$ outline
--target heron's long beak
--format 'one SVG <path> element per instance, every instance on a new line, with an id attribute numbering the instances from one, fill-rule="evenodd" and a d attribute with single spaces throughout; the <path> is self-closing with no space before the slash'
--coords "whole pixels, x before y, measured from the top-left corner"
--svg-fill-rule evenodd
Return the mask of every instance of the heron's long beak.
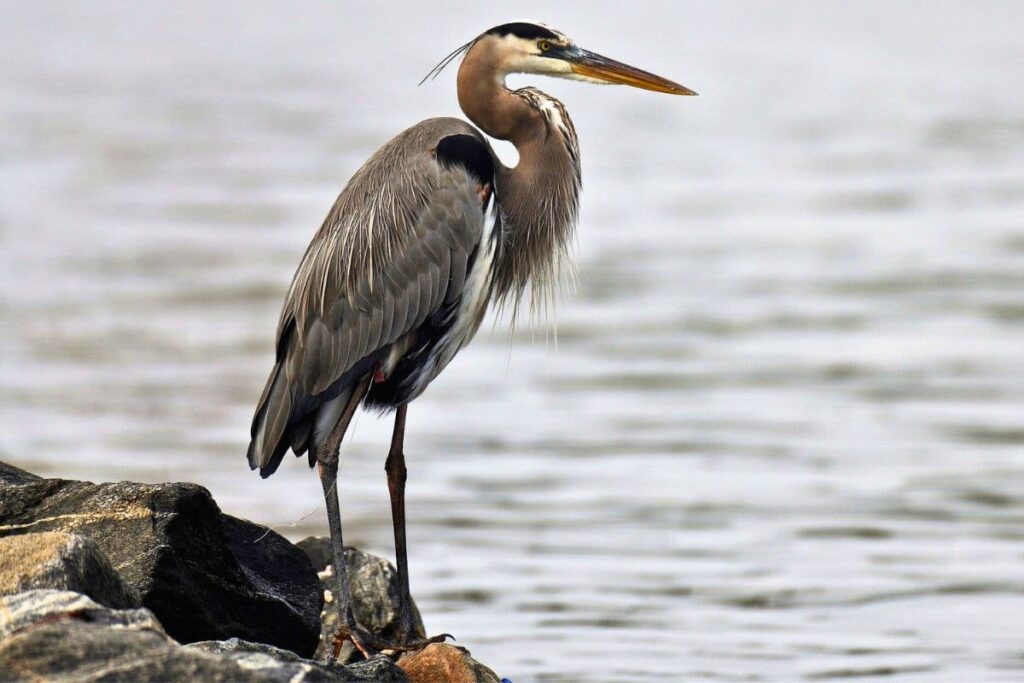
<path id="1" fill-rule="evenodd" d="M 695 96 L 697 93 L 675 82 L 586 50 L 576 48 L 566 57 L 574 74 L 608 83 L 622 84 L 658 92 L 678 95 Z"/>

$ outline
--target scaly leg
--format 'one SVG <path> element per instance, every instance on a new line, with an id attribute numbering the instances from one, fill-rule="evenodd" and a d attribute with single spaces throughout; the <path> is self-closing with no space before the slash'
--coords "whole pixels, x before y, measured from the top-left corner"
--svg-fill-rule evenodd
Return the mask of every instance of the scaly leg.
<path id="1" fill-rule="evenodd" d="M 418 632 L 412 612 L 412 598 L 410 593 L 405 526 L 405 510 L 404 495 L 407 473 L 404 456 L 404 436 L 407 408 L 407 404 L 402 404 L 396 411 L 393 438 L 385 466 L 391 503 L 400 596 L 398 640 L 403 649 L 418 649 L 434 642 L 442 642 L 451 635 L 443 634 L 430 638 L 425 638 Z"/>
<path id="2" fill-rule="evenodd" d="M 368 376 L 355 387 L 335 426 L 322 446 L 316 453 L 318 472 L 323 488 L 331 540 L 335 585 L 333 593 L 334 601 L 339 617 L 339 633 L 335 636 L 333 659 L 337 658 L 341 643 L 348 638 L 368 658 L 374 654 L 372 644 L 368 642 L 371 638 L 362 638 L 352 611 L 350 587 L 344 555 L 344 550 L 337 485 L 337 476 L 341 441 L 359 404 L 365 396 L 370 380 Z"/>
<path id="3" fill-rule="evenodd" d="M 352 611 L 350 586 L 345 559 L 337 484 L 340 443 L 358 406 L 366 394 L 372 378 L 368 375 L 355 388 L 336 425 L 317 454 L 318 471 L 323 489 L 331 538 L 335 583 L 334 593 L 339 617 L 339 626 L 333 642 L 334 646 L 332 661 L 337 659 L 342 644 L 348 639 L 368 659 L 381 650 L 405 651 L 419 649 L 432 642 L 443 642 L 445 635 L 425 640 L 413 640 L 396 644 L 386 642 L 359 626 Z M 404 542 L 404 505 L 402 516 L 403 522 L 402 558 L 401 563 L 405 563 Z M 405 594 L 408 595 L 408 580 L 407 575 L 403 583 Z M 411 607 L 411 598 L 405 598 L 402 603 Z M 411 613 L 408 618 L 403 617 L 403 623 L 412 623 Z"/>

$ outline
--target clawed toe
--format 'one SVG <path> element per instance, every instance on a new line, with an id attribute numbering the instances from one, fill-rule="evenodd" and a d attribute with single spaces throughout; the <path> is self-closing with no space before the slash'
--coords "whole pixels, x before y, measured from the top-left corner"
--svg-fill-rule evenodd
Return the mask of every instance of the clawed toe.
<path id="1" fill-rule="evenodd" d="M 366 659 L 370 659 L 380 652 L 415 652 L 435 643 L 442 643 L 449 639 L 454 640 L 454 636 L 444 633 L 431 637 L 415 638 L 399 643 L 392 643 L 386 642 L 367 631 L 358 627 L 351 628 L 346 626 L 340 626 L 332 639 L 333 649 L 333 659 L 337 659 L 345 642 L 350 642 Z"/>
<path id="2" fill-rule="evenodd" d="M 443 633 L 432 637 L 418 638 L 407 641 L 400 645 L 395 646 L 388 648 L 400 652 L 411 652 L 420 650 L 431 644 L 444 642 L 448 639 L 455 640 L 454 636 L 447 633 Z"/>
<path id="3" fill-rule="evenodd" d="M 332 640 L 333 648 L 333 660 L 337 660 L 344 642 L 351 642 L 356 649 L 368 660 L 382 650 L 381 643 L 368 632 L 359 628 L 350 628 L 346 626 L 339 626 Z"/>

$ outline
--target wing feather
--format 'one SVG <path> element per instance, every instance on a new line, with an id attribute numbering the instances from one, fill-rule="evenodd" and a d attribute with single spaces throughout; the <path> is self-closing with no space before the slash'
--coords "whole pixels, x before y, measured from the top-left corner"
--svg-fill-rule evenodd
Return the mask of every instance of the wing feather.
<path id="1" fill-rule="evenodd" d="M 370 313 L 369 325 L 369 346 L 374 349 L 379 348 L 386 342 L 382 335 L 383 325 L 383 317 L 385 306 L 382 301 L 382 305 L 374 308 Z"/>
<path id="2" fill-rule="evenodd" d="M 453 135 L 477 140 L 489 155 L 491 150 L 480 133 L 464 122 L 453 119 L 431 119 L 409 129 L 381 148 L 355 175 L 339 197 L 303 257 L 285 301 L 278 329 L 278 361 L 266 386 L 253 422 L 249 464 L 266 477 L 275 470 L 289 445 L 298 451 L 309 446 L 311 413 L 359 378 L 347 378 L 350 372 L 366 373 L 364 359 L 386 348 L 419 325 L 444 303 L 456 300 L 465 285 L 467 260 L 482 238 L 484 217 L 474 176 L 463 167 L 441 163 L 433 153 L 441 140 Z"/>
<path id="3" fill-rule="evenodd" d="M 438 271 L 438 286 L 435 300 L 431 306 L 435 309 L 439 307 L 445 302 L 451 280 L 450 277 L 453 259 L 450 252 L 441 263 L 441 267 Z"/>
<path id="4" fill-rule="evenodd" d="M 381 325 L 380 338 L 382 344 L 393 338 L 392 335 L 395 328 L 395 311 L 394 290 L 392 286 L 390 295 L 384 298 L 382 306 L 380 310 L 381 314 Z"/>

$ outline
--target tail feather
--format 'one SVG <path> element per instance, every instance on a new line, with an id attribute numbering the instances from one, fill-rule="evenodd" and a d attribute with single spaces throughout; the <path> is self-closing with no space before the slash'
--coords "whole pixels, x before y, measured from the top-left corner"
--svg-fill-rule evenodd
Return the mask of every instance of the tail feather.
<path id="1" fill-rule="evenodd" d="M 292 427 L 289 437 L 292 450 L 296 456 L 300 456 L 304 454 L 310 446 L 309 440 L 312 428 L 312 421 L 309 419 L 304 419 Z"/>
<path id="2" fill-rule="evenodd" d="M 279 465 L 290 444 L 289 440 L 284 437 L 291 414 L 292 398 L 282 363 L 278 362 L 271 373 L 253 419 L 250 433 L 251 437 L 247 455 L 250 468 L 260 470 L 260 475 L 265 478 L 271 475 Z"/>
<path id="3" fill-rule="evenodd" d="M 290 447 L 298 457 L 308 452 L 310 467 L 314 466 L 317 453 L 335 426 L 356 385 L 360 380 L 369 381 L 366 376 L 376 359 L 376 354 L 367 355 L 351 367 L 325 391 L 315 396 L 306 395 L 294 378 L 299 375 L 303 357 L 301 350 L 291 345 L 294 331 L 294 320 L 285 325 L 278 340 L 275 363 L 257 405 L 250 429 L 251 439 L 247 453 L 250 468 L 258 470 L 264 479 L 275 472 Z"/>

